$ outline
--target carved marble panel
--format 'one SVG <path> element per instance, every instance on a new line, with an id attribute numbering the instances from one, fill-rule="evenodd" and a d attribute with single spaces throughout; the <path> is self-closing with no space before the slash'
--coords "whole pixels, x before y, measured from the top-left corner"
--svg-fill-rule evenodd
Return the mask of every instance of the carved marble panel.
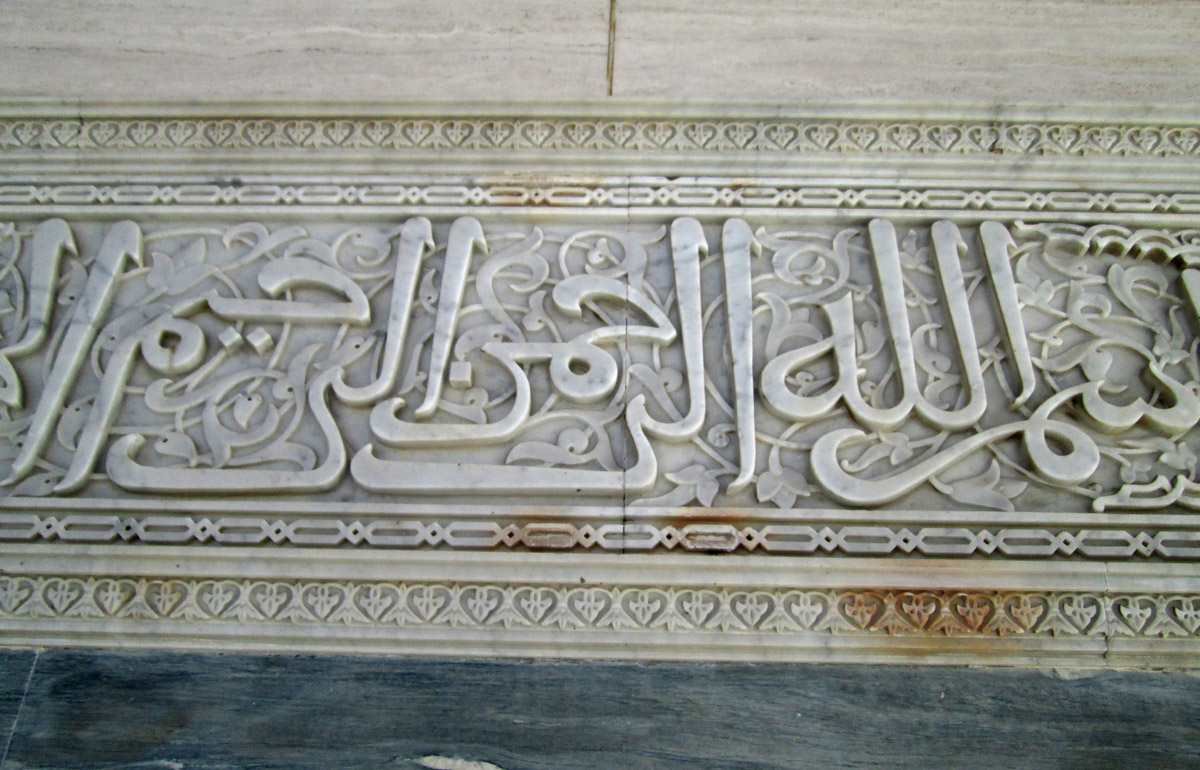
<path id="1" fill-rule="evenodd" d="M 1194 220 L 1200 191 L 1175 180 L 1173 160 L 1136 154 L 1122 175 L 1078 160 L 1079 184 L 1065 184 L 1061 161 L 1022 159 L 980 182 L 933 146 L 907 159 L 907 179 L 891 180 L 853 148 L 854 177 L 555 177 L 431 175 L 398 178 L 287 174 L 288 159 L 258 179 L 8 173 L 0 181 L 0 547 L 0 628 L 80 632 L 94 622 L 247 623 L 270 638 L 279 623 L 325 623 L 410 650 L 421 634 L 495 627 L 576 633 L 801 634 L 806 645 L 843 634 L 1028 636 L 1076 652 L 1115 636 L 1195 639 L 1200 551 L 1200 232 Z M 585 590 L 561 573 L 522 577 L 529 565 L 595 563 L 612 572 Z M 637 576 L 603 560 L 641 551 Z M 297 567 L 294 551 L 309 554 L 327 575 Z M 1107 582 L 1112 564 L 1150 570 Z M 178 554 L 178 563 L 147 566 L 152 553 Z M 811 559 L 805 580 L 778 576 Z M 639 655 L 671 656 L 638 637 Z M 757 641 L 729 641 L 739 657 Z"/>
<path id="2" fill-rule="evenodd" d="M 310 500 L 518 497 L 524 506 L 562 499 L 622 507 L 966 507 L 996 510 L 1153 510 L 1200 505 L 1194 427 L 1200 418 L 1196 330 L 1200 283 L 1200 231 L 987 220 L 966 228 L 946 219 L 899 226 L 883 217 L 852 223 L 757 223 L 739 216 L 703 223 L 685 216 L 635 226 L 539 224 L 465 216 L 436 222 L 418 215 L 393 224 L 159 224 L 52 219 L 7 223 L 3 230 L 3 451 L 9 497 L 152 495 L 306 496 Z"/>

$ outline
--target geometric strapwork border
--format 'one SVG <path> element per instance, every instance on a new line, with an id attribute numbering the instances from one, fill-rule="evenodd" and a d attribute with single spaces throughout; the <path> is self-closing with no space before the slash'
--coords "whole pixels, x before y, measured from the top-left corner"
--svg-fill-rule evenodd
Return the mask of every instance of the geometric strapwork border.
<path id="1" fill-rule="evenodd" d="M 1189 181 L 1200 139 L 1194 121 L 861 117 L 454 115 L 358 117 L 11 115 L 0 121 L 0 318 L 0 626 L 21 642 L 198 645 L 207 633 L 220 646 L 325 649 L 300 639 L 309 628 L 338 650 L 422 651 L 436 639 L 457 652 L 515 654 L 532 638 L 544 654 L 692 657 L 707 644 L 719 658 L 931 656 L 938 661 L 1051 660 L 1103 665 L 1110 657 L 1180 664 L 1200 636 L 1200 451 L 1200 187 Z M 586 584 L 522 574 L 535 557 L 600 563 L 623 554 L 674 565 L 670 581 L 612 578 Z M 368 575 L 301 578 L 293 569 L 297 552 L 336 566 L 363 555 L 384 560 Z M 776 565 L 812 562 L 831 572 L 819 585 L 780 578 Z M 1144 569 L 1140 582 L 1088 582 L 1108 565 Z M 201 554 L 255 554 L 209 575 Z M 179 552 L 187 574 L 165 568 L 156 554 Z M 492 571 L 456 576 L 485 553 Z M 987 565 L 986 578 L 966 579 L 969 564 Z M 906 583 L 905 565 L 934 572 Z M 863 568 L 896 565 L 870 581 Z"/>

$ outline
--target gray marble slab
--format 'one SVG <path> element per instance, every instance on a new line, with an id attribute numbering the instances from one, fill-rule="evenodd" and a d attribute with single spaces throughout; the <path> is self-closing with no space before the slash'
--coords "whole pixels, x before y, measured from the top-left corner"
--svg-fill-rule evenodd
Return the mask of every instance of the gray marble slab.
<path id="1" fill-rule="evenodd" d="M 1182 768 L 1200 765 L 1200 678 L 1179 673 L 1117 672 L 1077 675 L 1035 670 L 837 666 L 486 662 L 317 657 L 51 651 L 41 653 L 4 770 L 36 768 L 419 768 L 470 770 L 554 768 L 991 768 Z"/>
<path id="2" fill-rule="evenodd" d="M 0 650 L 0 766 L 3 765 L 5 752 L 7 751 L 32 669 L 35 664 L 36 654 L 29 650 Z"/>

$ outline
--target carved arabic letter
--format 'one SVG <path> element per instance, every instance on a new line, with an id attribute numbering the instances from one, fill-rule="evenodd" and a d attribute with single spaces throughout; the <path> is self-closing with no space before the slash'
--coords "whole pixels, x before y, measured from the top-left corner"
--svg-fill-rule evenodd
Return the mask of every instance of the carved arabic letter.
<path id="1" fill-rule="evenodd" d="M 114 483 L 128 491 L 184 494 L 257 494 L 317 492 L 334 488 L 344 475 L 347 457 L 345 446 L 328 404 L 328 393 L 334 373 L 329 371 L 314 379 L 308 391 L 308 399 L 328 448 L 327 458 L 317 467 L 306 471 L 291 471 L 267 469 L 159 468 L 139 464 L 134 457 L 146 440 L 142 434 L 131 434 L 115 441 L 106 457 L 106 470 Z"/>
<path id="2" fill-rule="evenodd" d="M 557 391 L 570 401 L 577 403 L 593 403 L 611 392 L 616 385 L 618 377 L 617 365 L 612 355 L 599 347 L 599 343 L 637 339 L 666 344 L 677 338 L 677 332 L 664 312 L 642 291 L 610 277 L 594 275 L 575 275 L 564 279 L 555 286 L 551 296 L 557 310 L 574 318 L 581 318 L 585 301 L 604 299 L 640 310 L 654 324 L 631 323 L 593 328 L 568 341 L 557 343 L 515 343 L 507 347 L 532 360 L 539 355 L 549 358 L 551 379 Z"/>
<path id="3" fill-rule="evenodd" d="M 157 320 L 135 335 L 121 342 L 111 357 L 67 473 L 53 491 L 60 494 L 75 492 L 86 484 L 117 416 L 124 390 L 140 351 L 152 369 L 165 374 L 177 374 L 192 369 L 202 362 L 205 351 L 205 339 L 202 330 L 192 322 L 166 317 Z M 168 345 L 168 335 L 172 336 Z"/>
<path id="4" fill-rule="evenodd" d="M 11 360 L 31 353 L 39 348 L 45 340 L 49 326 L 63 252 L 78 256 L 78 250 L 70 228 L 64 220 L 55 218 L 42 222 L 35 228 L 32 240 L 32 261 L 30 281 L 30 295 L 27 324 L 22 338 L 13 344 L 0 349 L 0 379 L 4 380 L 0 392 L 0 402 L 15 407 L 23 406 L 23 388 L 20 378 L 11 364 Z"/>
<path id="5" fill-rule="evenodd" d="M 739 460 L 739 474 L 727 487 L 727 493 L 733 494 L 749 487 L 755 471 L 756 455 L 753 343 L 751 269 L 751 254 L 759 255 L 761 247 L 747 224 L 742 219 L 730 219 L 725 223 L 722 234 L 722 252 L 726 291 L 726 305 L 735 394 Z"/>
<path id="6" fill-rule="evenodd" d="M 1100 452 L 1093 439 L 1077 427 L 1050 417 L 1052 411 L 1080 392 L 1078 387 L 1061 392 L 1045 402 L 1029 419 L 982 431 L 894 475 L 876 479 L 866 479 L 854 476 L 845 470 L 845 462 L 839 459 L 838 452 L 845 444 L 865 438 L 866 434 L 854 428 L 835 430 L 820 437 L 813 445 L 811 463 L 814 478 L 831 497 L 847 506 L 877 506 L 893 501 L 910 492 L 930 478 L 991 443 L 1020 433 L 1032 466 L 1042 477 L 1053 483 L 1066 486 L 1080 483 L 1088 479 L 1100 464 Z M 1060 445 L 1069 448 L 1064 454 L 1051 449 L 1046 436 L 1054 436 Z"/>
<path id="7" fill-rule="evenodd" d="M 842 401 L 857 421 L 875 430 L 890 431 L 904 421 L 911 410 L 911 401 L 884 409 L 867 404 L 860 391 L 858 381 L 857 349 L 854 332 L 853 297 L 848 292 L 822 307 L 830 322 L 832 333 L 828 338 L 779 355 L 767 363 L 761 375 L 761 389 L 764 400 L 770 409 L 782 417 L 806 423 L 829 414 Z M 834 353 L 837 371 L 837 379 L 825 392 L 813 395 L 796 395 L 786 386 L 786 379 L 796 369 L 830 352 Z"/>
<path id="8" fill-rule="evenodd" d="M 41 346 L 45 339 L 49 325 L 63 252 L 78 256 L 78 250 L 69 226 L 63 219 L 51 219 L 39 224 L 35 229 L 32 240 L 32 259 L 28 324 L 22 337 L 18 342 L 0 349 L 0 353 L 11 359 L 29 354 Z"/>
<path id="9" fill-rule="evenodd" d="M 988 221 L 980 224 L 979 235 L 989 269 L 989 274 L 1005 330 L 1004 338 L 1009 352 L 1015 362 L 1021 385 L 1020 391 L 1011 404 L 1014 409 L 1021 406 L 1033 395 L 1036 385 L 1036 379 L 1024 323 L 1021 314 L 1011 262 L 1010 254 L 1015 245 L 1007 227 L 996 221 Z"/>
<path id="10" fill-rule="evenodd" d="M 516 387 L 513 407 L 502 420 L 484 425 L 412 423 L 400 420 L 395 414 L 406 405 L 403 399 L 397 398 L 380 403 L 370 412 L 371 433 L 383 443 L 394 447 L 415 446 L 444 446 L 460 444 L 485 444 L 508 439 L 518 431 L 528 417 L 531 404 L 531 394 L 528 378 L 519 363 L 522 359 L 509 354 L 507 346 L 501 343 L 489 343 L 482 348 L 483 352 L 499 361 L 512 375 Z"/>
<path id="11" fill-rule="evenodd" d="M 692 439 L 702 427 L 706 406 L 704 379 L 702 308 L 699 265 L 702 256 L 708 256 L 708 245 L 699 222 L 692 218 L 675 219 L 671 226 L 672 256 L 685 362 L 689 399 L 689 410 L 682 420 L 672 423 L 659 421 L 646 415 L 643 425 L 645 430 L 656 437 L 677 441 Z"/>
<path id="12" fill-rule="evenodd" d="M 114 224 L 105 236 L 52 367 L 27 434 L 5 484 L 15 483 L 28 474 L 44 449 L 67 397 L 87 356 L 101 321 L 108 312 L 116 293 L 116 286 L 127 259 L 141 266 L 142 235 L 140 228 L 132 221 L 122 221 Z"/>
<path id="13" fill-rule="evenodd" d="M 430 369 L 425 397 L 421 405 L 414 410 L 415 416 L 422 419 L 430 417 L 435 413 L 442 389 L 466 284 L 466 279 L 474 249 L 478 248 L 483 253 L 487 253 L 487 246 L 480 223 L 474 217 L 461 217 L 452 224 L 448 238 L 433 338 L 431 344 Z"/>
<path id="14" fill-rule="evenodd" d="M 916 398 L 917 410 L 922 416 L 939 427 L 951 430 L 960 430 L 972 426 L 982 418 L 987 406 L 981 364 L 960 260 L 967 248 L 956 225 L 947 221 L 938 221 L 932 225 L 932 236 L 943 298 L 946 304 L 964 371 L 968 396 L 967 404 L 959 409 L 949 410 L 932 406 L 919 391 Z"/>
<path id="15" fill-rule="evenodd" d="M 1144 399 L 1138 398 L 1126 405 L 1115 405 L 1106 400 L 1101 393 L 1101 382 L 1089 383 L 1082 396 L 1082 404 L 1085 412 L 1095 423 L 1098 429 L 1111 434 L 1124 432 L 1142 420 L 1160 434 L 1174 437 L 1188 433 L 1200 420 L 1200 401 L 1193 388 L 1164 373 L 1156 361 L 1150 361 L 1142 371 L 1164 386 L 1173 405 L 1166 408 L 1149 405 Z"/>
<path id="16" fill-rule="evenodd" d="M 1183 285 L 1184 291 L 1193 311 L 1193 316 L 1197 324 L 1200 324 L 1200 270 L 1192 269 L 1187 269 L 1182 272 L 1181 277 L 1181 281 Z"/>
<path id="17" fill-rule="evenodd" d="M 233 321 L 312 323 L 334 322 L 363 326 L 370 322 L 369 302 L 363 290 L 349 277 L 337 269 L 316 260 L 304 257 L 284 257 L 268 263 L 258 273 L 258 283 L 267 294 L 274 297 L 290 289 L 318 287 L 341 293 L 348 301 L 339 303 L 229 298 L 214 294 L 207 295 L 206 299 L 209 306 L 218 317 Z"/>
<path id="18" fill-rule="evenodd" d="M 651 445 L 640 425 L 640 420 L 645 418 L 644 396 L 637 396 L 627 408 L 627 419 L 638 459 L 634 466 L 624 471 L 596 471 L 566 468 L 488 465 L 465 463 L 388 460 L 375 457 L 373 445 L 366 445 L 356 453 L 350 464 L 350 472 L 355 481 L 368 490 L 387 493 L 432 494 L 596 494 L 600 495 L 621 494 L 627 490 L 647 491 L 657 478 L 657 462 Z"/>
<path id="19" fill-rule="evenodd" d="M 557 310 L 574 318 L 582 317 L 584 301 L 604 299 L 634 307 L 642 311 L 655 325 L 634 324 L 598 327 L 581 334 L 577 339 L 593 344 L 612 340 L 627 336 L 654 341 L 664 344 L 670 343 L 677 337 L 677 333 L 666 314 L 641 290 L 630 286 L 614 278 L 594 275 L 573 275 L 562 280 L 553 288 L 552 299 Z"/>
<path id="20" fill-rule="evenodd" d="M 1153 482 L 1142 484 L 1124 484 L 1117 494 L 1100 497 L 1093 501 L 1093 511 L 1102 512 L 1109 508 L 1143 510 L 1149 509 L 1156 510 L 1176 506 L 1194 510 L 1200 510 L 1200 485 L 1181 475 L 1175 477 L 1174 483 L 1164 475 L 1158 475 Z M 1140 494 L 1151 495 L 1150 497 L 1136 497 Z"/>
<path id="21" fill-rule="evenodd" d="M 882 294 L 883 306 L 892 346 L 900 376 L 901 400 L 897 407 L 897 426 L 908 415 L 914 402 L 913 395 L 919 391 L 918 387 L 911 332 L 905 296 L 905 288 L 896 233 L 893 225 L 888 220 L 876 219 L 870 222 L 868 228 L 878 286 Z"/>
<path id="22" fill-rule="evenodd" d="M 948 410 L 934 406 L 922 395 L 917 378 L 911 329 L 908 317 L 905 289 L 895 229 L 888 220 L 874 219 L 868 226 L 877 278 L 883 297 L 883 307 L 900 376 L 901 398 L 898 404 L 883 413 L 870 415 L 867 419 L 890 429 L 899 425 L 914 407 L 919 415 L 937 427 L 949 430 L 961 430 L 976 424 L 987 408 L 979 358 L 959 258 L 966 249 L 957 227 L 947 221 L 938 221 L 932 229 L 942 293 L 947 304 L 966 377 L 969 401 L 962 409 Z M 851 405 L 852 411 L 865 405 Z"/>
<path id="23" fill-rule="evenodd" d="M 355 388 L 346 384 L 340 369 L 333 383 L 334 394 L 343 402 L 356 406 L 362 406 L 381 399 L 392 388 L 399 371 L 422 260 L 434 247 L 429 220 L 423 217 L 414 217 L 406 222 L 400 233 L 385 345 L 378 375 L 370 384 Z"/>

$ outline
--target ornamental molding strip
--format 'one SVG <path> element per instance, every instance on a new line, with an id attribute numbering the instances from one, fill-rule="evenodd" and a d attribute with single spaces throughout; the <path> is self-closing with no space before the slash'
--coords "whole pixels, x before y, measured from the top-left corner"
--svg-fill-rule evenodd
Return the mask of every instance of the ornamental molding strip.
<path id="1" fill-rule="evenodd" d="M 128 105 L 120 107 L 57 105 L 26 101 L 0 112 L 0 151 L 184 149 L 507 150 L 550 151 L 748 151 L 796 154 L 834 152 L 1172 157 L 1200 155 L 1200 125 L 1191 114 L 1148 110 L 1069 112 L 1059 109 L 933 109 L 900 104 L 890 110 L 849 105 L 781 110 L 777 107 L 714 105 L 714 111 L 630 102 L 612 105 L 517 105 L 516 111 L 495 104 L 329 105 L 230 105 L 224 115 L 220 105 Z"/>
<path id="2" fill-rule="evenodd" d="M 1200 622 L 1200 200 L 1200 123 L 1185 115 L 920 108 L 597 105 L 199 105 L 64 105 L 22 103 L 0 107 L 0 636 L 17 643 L 667 658 L 1194 665 Z"/>

